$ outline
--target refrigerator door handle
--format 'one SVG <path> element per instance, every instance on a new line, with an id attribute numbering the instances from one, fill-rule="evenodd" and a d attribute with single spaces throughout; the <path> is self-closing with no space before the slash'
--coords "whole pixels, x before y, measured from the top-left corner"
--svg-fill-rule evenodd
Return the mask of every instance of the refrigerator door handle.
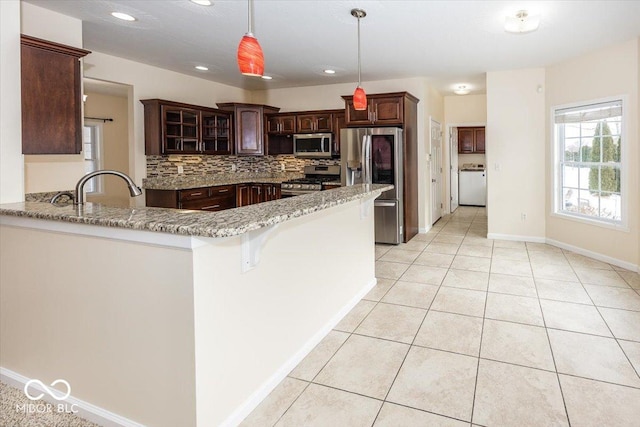
<path id="1" fill-rule="evenodd" d="M 363 170 L 364 174 L 363 183 L 368 184 L 372 184 L 371 169 L 371 136 L 366 134 L 363 138 Z"/>

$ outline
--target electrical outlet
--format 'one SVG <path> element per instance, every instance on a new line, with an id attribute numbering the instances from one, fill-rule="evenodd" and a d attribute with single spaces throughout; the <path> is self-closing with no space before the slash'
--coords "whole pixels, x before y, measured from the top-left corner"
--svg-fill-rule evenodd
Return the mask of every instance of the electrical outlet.
<path id="1" fill-rule="evenodd" d="M 237 168 L 236 164 L 232 164 L 231 167 L 231 171 L 234 172 L 235 172 Z"/>
<path id="2" fill-rule="evenodd" d="M 177 168 L 178 175 L 179 174 L 183 174 L 184 172 L 184 167 L 182 165 L 178 165 Z"/>
<path id="3" fill-rule="evenodd" d="M 521 213 L 521 219 L 522 221 L 526 221 L 527 217 L 526 213 Z"/>
<path id="4" fill-rule="evenodd" d="M 285 163 L 281 163 L 281 171 L 285 171 Z"/>

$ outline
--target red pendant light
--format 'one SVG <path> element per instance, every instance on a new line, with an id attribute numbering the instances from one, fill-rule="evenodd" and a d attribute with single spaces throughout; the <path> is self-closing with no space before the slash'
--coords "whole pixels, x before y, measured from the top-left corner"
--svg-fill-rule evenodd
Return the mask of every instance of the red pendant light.
<path id="1" fill-rule="evenodd" d="M 354 92 L 353 97 L 353 105 L 355 110 L 363 111 L 367 109 L 367 101 L 366 94 L 364 90 L 361 86 L 361 65 L 360 32 L 360 19 L 366 17 L 366 12 L 361 9 L 351 9 L 351 15 L 357 18 L 358 22 L 358 84 Z"/>
<path id="2" fill-rule="evenodd" d="M 260 44 L 253 34 L 252 30 L 253 24 L 253 0 L 248 0 L 248 31 L 242 38 L 239 44 L 237 54 L 237 59 L 240 72 L 244 75 L 251 76 L 262 76 L 264 72 L 264 56 Z"/>
<path id="3" fill-rule="evenodd" d="M 366 94 L 362 87 L 358 86 L 355 90 L 353 96 L 353 105 L 355 110 L 366 110 L 367 108 L 367 101 Z"/>

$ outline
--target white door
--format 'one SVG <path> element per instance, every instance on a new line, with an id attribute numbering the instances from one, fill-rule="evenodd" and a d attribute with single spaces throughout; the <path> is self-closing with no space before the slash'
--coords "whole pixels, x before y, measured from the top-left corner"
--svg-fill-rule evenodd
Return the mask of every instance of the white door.
<path id="1" fill-rule="evenodd" d="M 442 217 L 443 204 L 442 201 L 442 171 L 442 137 L 441 124 L 431 118 L 430 124 L 431 144 L 432 149 L 431 156 L 431 191 L 432 197 L 431 220 L 433 224 Z"/>
<path id="2" fill-rule="evenodd" d="M 450 212 L 453 213 L 457 208 L 459 203 L 458 198 L 458 152 L 457 129 L 456 127 L 449 128 L 450 135 L 450 184 L 451 182 L 450 191 Z"/>

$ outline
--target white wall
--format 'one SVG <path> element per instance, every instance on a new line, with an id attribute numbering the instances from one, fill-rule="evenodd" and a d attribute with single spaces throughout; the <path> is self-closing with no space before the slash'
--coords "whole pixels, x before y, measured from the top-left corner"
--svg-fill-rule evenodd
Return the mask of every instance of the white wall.
<path id="1" fill-rule="evenodd" d="M 546 151 L 549 161 L 547 166 L 546 233 L 549 239 L 568 245 L 577 247 L 636 265 L 640 257 L 639 243 L 640 225 L 640 175 L 638 169 L 640 155 L 638 94 L 639 82 L 639 49 L 640 39 L 634 39 L 566 61 L 547 68 L 547 95 L 546 112 L 548 116 L 553 106 L 589 101 L 601 98 L 622 95 L 628 96 L 627 111 L 626 136 L 622 143 L 626 145 L 628 159 L 627 172 L 628 230 L 616 230 L 579 222 L 552 215 L 553 203 L 552 174 L 552 125 L 549 120 L 546 135 Z"/>
<path id="2" fill-rule="evenodd" d="M 66 232 L 40 230 L 0 225 L 0 317 L 0 358 L 2 367 L 29 378 L 36 378 L 47 384 L 61 377 L 70 383 L 72 396 L 132 420 L 151 426 L 195 426 L 195 365 L 192 255 L 188 250 L 159 245 L 143 244 L 102 237 L 94 237 Z M 76 225 L 81 233 L 92 226 Z M 44 271 L 49 276 L 43 281 Z"/>
<path id="3" fill-rule="evenodd" d="M 22 152 L 21 129 L 21 108 L 20 51 L 20 0 L 6 0 L 0 2 L 0 94 L 0 156 L 0 203 L 20 202 L 24 200 L 24 162 Z"/>
<path id="4" fill-rule="evenodd" d="M 543 240 L 545 235 L 545 102 L 543 90 L 540 94 L 536 88 L 545 86 L 545 72 L 543 68 L 491 72 L 487 73 L 487 106 L 486 149 L 488 189 L 487 201 L 488 207 L 488 234 L 490 238 L 507 238 L 537 240 Z M 522 219 L 522 214 L 526 215 L 526 220 Z"/>
<path id="5" fill-rule="evenodd" d="M 426 231 L 431 227 L 430 214 L 430 170 L 429 155 L 430 151 L 429 140 L 429 116 L 443 124 L 444 116 L 443 97 L 423 78 L 405 79 L 363 82 L 362 86 L 368 94 L 406 91 L 417 97 L 420 101 L 418 105 L 418 167 L 419 227 L 421 231 Z M 335 109 L 344 108 L 345 104 L 341 96 L 346 95 L 352 95 L 355 88 L 355 83 L 346 83 L 307 87 L 276 89 L 261 91 L 254 91 L 251 95 L 252 102 L 265 104 L 280 107 L 282 112 L 321 109 Z"/>
<path id="6" fill-rule="evenodd" d="M 84 162 L 82 154 L 78 155 L 30 155 L 24 156 L 25 178 L 25 191 L 29 193 L 33 192 L 66 190 L 73 189 L 77 181 L 84 173 Z M 82 40 L 82 21 L 74 18 L 23 2 L 21 2 L 21 29 L 22 33 L 47 40 L 75 47 L 83 47 Z"/>

